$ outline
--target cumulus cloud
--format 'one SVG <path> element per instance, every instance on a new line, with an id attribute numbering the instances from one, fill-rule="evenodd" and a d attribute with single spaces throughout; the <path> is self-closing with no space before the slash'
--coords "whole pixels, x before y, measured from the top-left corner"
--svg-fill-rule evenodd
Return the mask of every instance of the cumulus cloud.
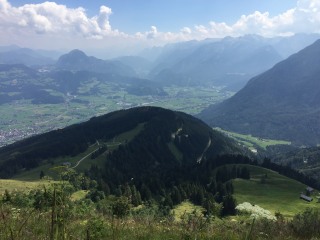
<path id="1" fill-rule="evenodd" d="M 19 7 L 14 7 L 6 0 L 0 0 L 0 27 L 1 35 L 0 44 L 22 43 L 22 45 L 29 41 L 29 46 L 36 42 L 42 44 L 43 47 L 46 42 L 62 45 L 68 43 L 74 47 L 72 44 L 77 43 L 82 46 L 88 43 L 101 47 L 108 46 L 130 47 L 135 45 L 143 46 L 162 45 L 169 42 L 173 42 L 191 40 L 195 39 L 200 40 L 207 38 L 221 38 L 227 36 L 240 36 L 246 34 L 257 34 L 269 37 L 291 35 L 295 33 L 320 33 L 320 0 L 297 0 L 297 6 L 273 17 L 269 12 L 262 12 L 256 11 L 250 14 L 239 16 L 239 19 L 233 23 L 218 22 L 213 20 L 208 23 L 204 23 L 193 26 L 183 26 L 178 32 L 170 32 L 160 29 L 156 26 L 151 26 L 149 30 L 138 32 L 134 34 L 127 34 L 112 28 L 110 18 L 113 13 L 111 8 L 102 5 L 95 16 L 89 17 L 85 9 L 81 7 L 75 8 L 70 8 L 64 5 L 53 2 L 45 2 L 38 4 L 26 4 Z M 60 38 L 60 42 L 56 40 Z"/>
<path id="2" fill-rule="evenodd" d="M 54 33 L 64 34 L 68 33 L 74 35 L 81 35 L 87 38 L 102 38 L 108 35 L 117 35 L 120 33 L 116 30 L 112 30 L 111 26 L 109 22 L 109 18 L 112 13 L 111 9 L 105 6 L 101 6 L 98 15 L 91 18 L 88 17 L 84 8 L 80 7 L 76 8 L 69 8 L 64 5 L 60 5 L 54 2 L 46 2 L 38 4 L 28 4 L 18 7 L 12 7 L 7 0 L 0 0 L 0 18 L 1 22 L 0 24 L 2 28 L 13 28 L 17 31 L 27 31 L 39 34 Z"/>
<path id="3" fill-rule="evenodd" d="M 218 23 L 213 21 L 209 23 L 209 26 L 196 26 L 195 28 L 199 33 L 199 35 L 204 34 L 208 37 L 238 36 L 246 34 L 258 34 L 264 36 L 278 36 L 291 35 L 295 33 L 320 33 L 320 0 L 298 0 L 296 7 L 276 16 L 270 16 L 269 12 L 262 13 L 258 11 L 248 15 L 242 15 L 234 24 Z"/>
<path id="4" fill-rule="evenodd" d="M 146 33 L 146 37 L 149 39 L 155 39 L 158 33 L 157 27 L 155 26 L 151 26 L 151 30 Z"/>
<path id="5" fill-rule="evenodd" d="M 185 27 L 181 29 L 180 32 L 184 34 L 191 34 L 192 32 L 192 31 L 189 27 Z"/>
<path id="6" fill-rule="evenodd" d="M 298 0 L 295 8 L 286 11 L 276 16 L 271 16 L 269 12 L 262 12 L 256 11 L 251 14 L 240 16 L 238 20 L 232 24 L 228 24 L 224 22 L 218 22 L 212 21 L 205 25 L 196 25 L 192 28 L 188 27 L 181 28 L 180 32 L 171 33 L 173 32 L 164 32 L 158 31 L 156 27 L 153 26 L 150 31 L 138 34 L 139 39 L 148 39 L 154 42 L 169 42 L 189 40 L 195 39 L 199 40 L 207 38 L 222 38 L 228 36 L 233 36 L 235 37 L 247 34 L 256 34 L 267 37 L 280 36 L 288 36 L 297 33 L 320 33 L 320 0 Z"/>

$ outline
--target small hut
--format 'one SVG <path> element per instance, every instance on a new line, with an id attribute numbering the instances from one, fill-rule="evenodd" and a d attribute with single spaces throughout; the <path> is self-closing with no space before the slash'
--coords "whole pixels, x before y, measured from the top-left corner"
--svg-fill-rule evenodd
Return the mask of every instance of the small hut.
<path id="1" fill-rule="evenodd" d="M 304 194 L 300 194 L 300 199 L 302 199 L 308 202 L 310 202 L 314 199 L 311 197 L 307 196 Z"/>
<path id="2" fill-rule="evenodd" d="M 315 190 L 313 188 L 308 186 L 306 189 L 307 192 L 311 193 Z"/>

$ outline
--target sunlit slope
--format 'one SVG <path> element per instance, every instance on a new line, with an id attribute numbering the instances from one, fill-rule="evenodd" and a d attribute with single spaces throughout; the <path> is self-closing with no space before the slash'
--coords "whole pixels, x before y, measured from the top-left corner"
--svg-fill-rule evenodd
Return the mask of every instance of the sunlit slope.
<path id="1" fill-rule="evenodd" d="M 318 192 L 311 195 L 315 199 L 310 203 L 300 199 L 300 194 L 301 192 L 305 193 L 306 186 L 299 182 L 279 174 L 278 173 L 264 168 L 248 165 L 251 177 L 250 180 L 238 179 L 233 180 L 235 192 L 234 194 L 238 204 L 245 202 L 249 202 L 252 204 L 258 205 L 263 208 L 269 210 L 273 213 L 279 212 L 287 217 L 291 217 L 295 214 L 302 211 L 308 207 L 320 207 L 320 203 L 317 203 Z"/>

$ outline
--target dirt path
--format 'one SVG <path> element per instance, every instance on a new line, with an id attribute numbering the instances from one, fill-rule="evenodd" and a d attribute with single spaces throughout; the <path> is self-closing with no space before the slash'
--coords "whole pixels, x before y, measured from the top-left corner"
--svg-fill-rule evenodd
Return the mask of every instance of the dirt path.
<path id="1" fill-rule="evenodd" d="M 198 156 L 197 163 L 201 163 L 202 160 L 204 155 L 210 146 L 211 144 L 211 139 L 209 136 L 209 140 L 207 145 L 204 150 L 200 156 L 199 158 Z"/>
<path id="2" fill-rule="evenodd" d="M 99 146 L 98 148 L 88 154 L 82 158 L 77 162 L 75 166 L 69 168 L 74 169 L 81 163 L 81 162 L 87 158 L 92 154 L 98 150 L 99 150 Z M 122 144 L 121 142 L 117 142 L 112 144 L 107 145 L 107 147 L 116 146 L 118 146 Z M 98 141 L 96 143 L 90 146 L 91 147 L 95 146 L 93 145 L 98 145 L 98 146 L 100 145 Z"/>

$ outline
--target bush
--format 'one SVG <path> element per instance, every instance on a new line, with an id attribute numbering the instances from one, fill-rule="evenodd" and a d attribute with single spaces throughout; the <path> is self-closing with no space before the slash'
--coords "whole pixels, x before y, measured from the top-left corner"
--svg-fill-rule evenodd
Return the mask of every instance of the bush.
<path id="1" fill-rule="evenodd" d="M 309 239 L 312 237 L 320 237 L 320 211 L 317 209 L 312 209 L 308 208 L 303 212 L 299 214 L 296 215 L 291 222 L 291 227 L 294 233 L 298 236 L 302 238 Z"/>
<path id="2" fill-rule="evenodd" d="M 128 198 L 124 197 L 119 197 L 112 205 L 112 211 L 113 215 L 118 216 L 116 217 L 122 218 L 128 214 L 130 210 L 130 206 Z"/>

